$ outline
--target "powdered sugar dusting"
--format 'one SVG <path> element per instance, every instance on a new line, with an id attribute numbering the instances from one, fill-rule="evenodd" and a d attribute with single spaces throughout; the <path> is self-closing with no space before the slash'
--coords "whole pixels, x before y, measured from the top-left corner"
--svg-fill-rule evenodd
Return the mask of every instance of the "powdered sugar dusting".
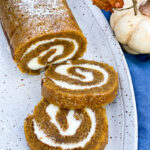
<path id="1" fill-rule="evenodd" d="M 63 0 L 15 0 L 14 2 L 17 7 L 20 11 L 24 11 L 26 13 L 31 16 L 42 16 L 42 17 L 53 14 L 55 15 L 60 14 L 58 15 L 63 14 L 67 12 L 67 10 L 64 6 L 63 4 Z"/>

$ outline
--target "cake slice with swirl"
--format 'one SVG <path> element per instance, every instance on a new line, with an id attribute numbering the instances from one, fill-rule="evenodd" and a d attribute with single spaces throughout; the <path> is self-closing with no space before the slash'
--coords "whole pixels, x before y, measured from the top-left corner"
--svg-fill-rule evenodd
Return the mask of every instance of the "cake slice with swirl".
<path id="1" fill-rule="evenodd" d="M 54 105 L 49 103 L 44 99 L 35 107 L 34 114 L 32 115 L 27 117 L 24 124 L 25 136 L 29 146 L 31 150 L 87 150 L 104 150 L 105 147 L 108 141 L 108 124 L 105 109 L 101 107 L 95 108 L 86 108 L 82 110 L 73 110 L 61 109 L 58 107 Z"/>
<path id="2" fill-rule="evenodd" d="M 89 106 L 89 107 L 94 105 L 96 108 L 97 104 L 102 106 L 107 104 L 113 101 L 117 93 L 118 87 L 118 76 L 114 69 L 110 66 L 107 64 L 102 63 L 93 61 L 83 60 L 73 60 L 65 63 L 58 64 L 50 66 L 47 70 L 43 79 L 42 80 L 42 94 L 44 98 L 45 98 L 51 103 L 63 108 L 80 109 Z"/>
<path id="3" fill-rule="evenodd" d="M 39 74 L 42 69 L 46 68 L 50 64 L 54 64 L 66 61 L 73 58 L 77 58 L 81 57 L 84 53 L 86 49 L 86 39 L 83 34 L 74 17 L 65 0 L 0 0 L 0 20 L 2 24 L 5 33 L 10 44 L 11 48 L 12 55 L 20 70 L 24 73 L 35 74 Z"/>

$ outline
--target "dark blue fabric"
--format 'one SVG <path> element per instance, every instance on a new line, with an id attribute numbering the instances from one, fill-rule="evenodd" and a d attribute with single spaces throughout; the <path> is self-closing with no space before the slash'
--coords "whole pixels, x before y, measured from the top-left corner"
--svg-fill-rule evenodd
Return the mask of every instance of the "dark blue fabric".
<path id="1" fill-rule="evenodd" d="M 138 119 L 138 130 L 139 134 L 138 138 L 139 138 L 138 146 L 138 150 L 150 150 L 150 55 L 134 55 L 128 54 L 125 52 L 124 52 L 126 60 L 128 64 L 130 71 L 133 83 L 135 94 L 137 107 Z M 109 21 L 111 13 L 103 11 L 104 14 L 108 21 Z"/>

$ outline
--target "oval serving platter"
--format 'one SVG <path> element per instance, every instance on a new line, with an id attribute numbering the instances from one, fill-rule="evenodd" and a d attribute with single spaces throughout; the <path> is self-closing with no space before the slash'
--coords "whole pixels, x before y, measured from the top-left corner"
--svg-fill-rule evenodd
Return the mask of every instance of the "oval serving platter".
<path id="1" fill-rule="evenodd" d="M 114 102 L 106 106 L 109 126 L 109 135 L 108 144 L 104 150 L 137 150 L 138 137 L 137 124 L 137 117 L 135 100 L 131 78 L 129 72 L 124 56 L 118 43 L 114 37 L 113 33 L 108 23 L 100 10 L 95 6 L 93 6 L 91 0 L 67 0 L 68 3 L 76 19 L 88 40 L 88 45 L 86 55 L 85 53 L 84 58 L 91 60 L 101 61 L 109 64 L 113 66 L 119 75 L 119 90 L 118 95 Z M 41 91 L 40 84 L 43 73 L 38 76 L 30 76 L 25 74 L 21 74 L 17 68 L 11 57 L 10 53 L 10 49 L 1 27 L 0 28 L 0 93 L 0 150 L 4 150 L 8 149 L 15 150 L 29 150 L 24 136 L 24 132 L 23 128 L 24 120 L 28 114 L 31 114 L 34 107 L 41 99 Z"/>

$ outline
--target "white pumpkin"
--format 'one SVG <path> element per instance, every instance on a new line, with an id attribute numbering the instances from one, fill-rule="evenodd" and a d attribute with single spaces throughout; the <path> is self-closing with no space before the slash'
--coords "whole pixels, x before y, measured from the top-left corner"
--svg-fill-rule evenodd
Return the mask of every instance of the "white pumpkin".
<path id="1" fill-rule="evenodd" d="M 137 6 L 138 12 L 137 10 L 137 15 L 135 16 L 133 8 L 131 9 L 120 11 L 115 11 L 111 16 L 111 18 L 110 23 L 113 30 L 117 39 L 122 45 L 124 50 L 125 50 L 130 53 L 135 54 L 150 54 L 150 17 L 143 15 L 140 13 L 139 8 L 140 4 L 143 3 L 143 0 L 137 0 Z M 123 8 L 127 8 L 133 5 L 132 0 L 125 0 L 125 3 Z"/>

